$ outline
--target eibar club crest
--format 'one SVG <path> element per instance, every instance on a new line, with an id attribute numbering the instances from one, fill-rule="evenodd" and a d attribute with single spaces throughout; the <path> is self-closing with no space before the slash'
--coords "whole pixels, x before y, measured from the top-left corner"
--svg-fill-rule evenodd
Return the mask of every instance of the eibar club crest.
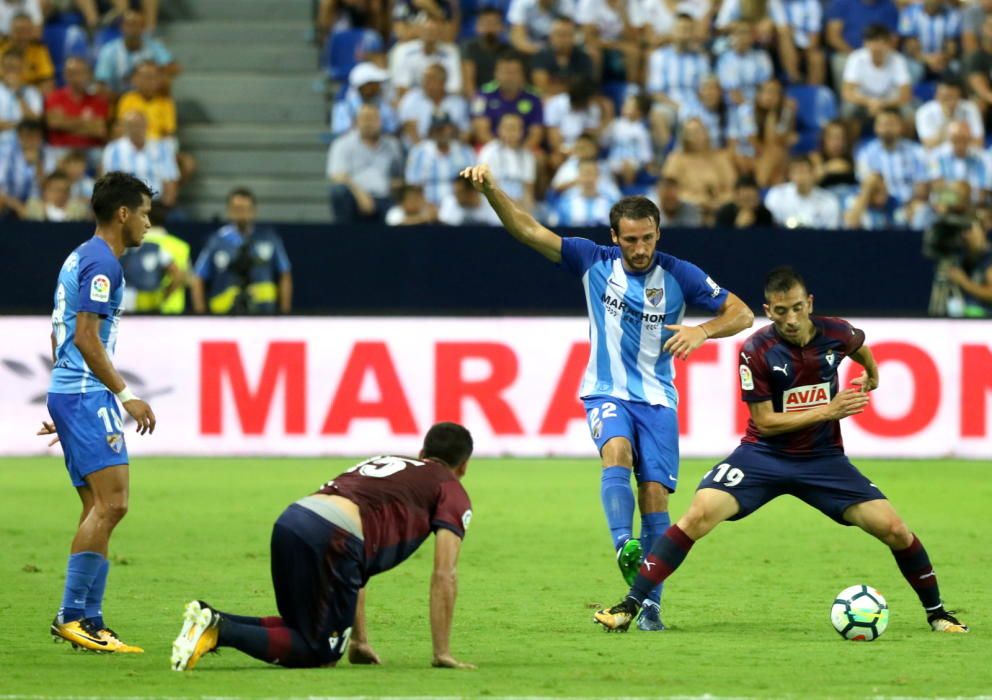
<path id="1" fill-rule="evenodd" d="M 664 301 L 664 287 L 659 288 L 645 288 L 645 295 L 648 301 L 654 306 L 658 306 Z"/>
<path id="2" fill-rule="evenodd" d="M 835 360 L 835 355 L 832 349 L 829 349 L 825 355 L 825 359 L 829 366 L 833 367 Z"/>

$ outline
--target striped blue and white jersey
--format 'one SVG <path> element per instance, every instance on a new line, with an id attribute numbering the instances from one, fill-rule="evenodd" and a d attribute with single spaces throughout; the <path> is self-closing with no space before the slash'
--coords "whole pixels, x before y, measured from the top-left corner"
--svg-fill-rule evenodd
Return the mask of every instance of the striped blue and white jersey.
<path id="1" fill-rule="evenodd" d="M 970 148 L 963 158 L 956 155 L 950 143 L 945 143 L 933 150 L 930 156 L 929 165 L 929 179 L 934 180 L 941 180 L 947 183 L 961 181 L 967 181 L 970 185 L 973 199 L 977 202 L 983 200 L 987 191 L 992 190 L 992 171 L 987 154 L 976 148 Z"/>
<path id="2" fill-rule="evenodd" d="M 656 50 L 649 56 L 646 87 L 650 94 L 661 93 L 676 102 L 682 104 L 695 100 L 699 85 L 703 78 L 711 72 L 708 54 L 695 51 L 680 52 L 673 46 L 667 46 Z"/>
<path id="3" fill-rule="evenodd" d="M 602 225 L 609 225 L 609 214 L 615 200 L 602 190 L 597 191 L 596 196 L 587 196 L 582 193 L 580 188 L 577 184 L 565 192 L 558 200 L 550 217 L 552 226 L 569 226 L 582 227 Z"/>
<path id="4" fill-rule="evenodd" d="M 900 139 L 892 149 L 887 149 L 879 138 L 875 138 L 866 144 L 859 152 L 856 159 L 856 171 L 858 179 L 862 181 L 873 172 L 881 174 L 889 192 L 898 202 L 903 203 L 911 199 L 914 185 L 919 182 L 926 181 L 928 176 L 925 152 L 921 145 L 907 139 Z"/>
<path id="5" fill-rule="evenodd" d="M 959 10 L 943 7 L 934 16 L 925 12 L 922 3 L 914 3 L 901 8 L 898 29 L 901 37 L 918 39 L 923 54 L 936 54 L 944 52 L 947 41 L 959 41 L 962 30 L 962 19 Z"/>
<path id="6" fill-rule="evenodd" d="M 52 319 L 53 333 L 55 337 L 55 362 L 48 393 L 73 394 L 107 391 L 105 385 L 93 375 L 75 344 L 77 314 L 82 311 L 100 315 L 99 337 L 109 357 L 113 357 L 116 342 L 125 286 L 122 267 L 106 242 L 98 237 L 93 237 L 75 249 L 65 261 L 60 271 L 55 292 Z"/>
<path id="7" fill-rule="evenodd" d="M 820 0 L 771 0 L 768 4 L 768 12 L 774 24 L 778 27 L 788 26 L 792 29 L 793 41 L 798 48 L 805 49 L 811 45 L 811 38 L 820 34 L 823 24 L 823 8 Z"/>
<path id="8" fill-rule="evenodd" d="M 697 266 L 666 254 L 656 251 L 654 264 L 643 273 L 628 272 L 624 267 L 619 247 L 597 245 L 586 238 L 563 238 L 561 267 L 582 278 L 590 321 L 590 360 L 580 388 L 580 397 L 611 396 L 619 399 L 671 407 L 677 407 L 678 396 L 674 384 L 675 373 L 672 355 L 661 350 L 664 343 L 674 334 L 663 326 L 681 323 L 687 303 L 714 314 L 721 308 L 729 294 Z"/>
<path id="9" fill-rule="evenodd" d="M 453 183 L 460 171 L 475 164 L 476 157 L 474 152 L 468 145 L 456 140 L 451 141 L 447 153 L 442 153 L 435 140 L 424 140 L 413 146 L 408 154 L 405 169 L 405 179 L 407 184 L 418 185 L 424 188 L 425 197 L 428 202 L 437 205 L 446 196 L 453 192 Z"/>
<path id="10" fill-rule="evenodd" d="M 716 74 L 727 100 L 731 99 L 729 93 L 734 90 L 740 90 L 747 102 L 753 101 L 758 86 L 770 79 L 774 74 L 772 63 L 769 55 L 764 49 L 753 49 L 741 55 L 735 51 L 726 51 L 717 59 Z"/>

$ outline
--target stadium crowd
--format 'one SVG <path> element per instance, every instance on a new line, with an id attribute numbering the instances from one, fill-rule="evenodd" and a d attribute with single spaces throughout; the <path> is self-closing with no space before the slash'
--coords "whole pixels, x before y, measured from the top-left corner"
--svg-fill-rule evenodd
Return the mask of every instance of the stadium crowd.
<path id="1" fill-rule="evenodd" d="M 317 34 L 326 38 L 325 67 L 340 84 L 333 102 L 327 172 L 335 221 L 384 220 L 389 224 L 496 222 L 471 189 L 456 184 L 455 174 L 474 160 L 486 162 L 516 201 L 550 225 L 605 225 L 610 204 L 622 194 L 647 194 L 661 206 L 666 224 L 874 229 L 900 227 L 925 229 L 942 216 L 986 207 L 992 184 L 992 157 L 985 147 L 985 125 L 992 117 L 992 2 L 986 0 L 508 0 L 320 0 Z"/>

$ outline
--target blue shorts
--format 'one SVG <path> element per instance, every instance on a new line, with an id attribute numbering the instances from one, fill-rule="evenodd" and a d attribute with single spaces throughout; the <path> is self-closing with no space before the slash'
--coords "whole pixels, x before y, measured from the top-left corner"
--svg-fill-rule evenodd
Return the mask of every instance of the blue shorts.
<path id="1" fill-rule="evenodd" d="M 624 437 L 632 444 L 634 459 L 634 473 L 638 483 L 659 482 L 671 492 L 675 492 L 679 465 L 678 426 L 677 413 L 674 409 L 663 406 L 623 400 L 607 396 L 595 396 L 583 399 L 591 435 L 600 454 L 606 442 L 615 437 Z"/>
<path id="2" fill-rule="evenodd" d="M 129 460 L 124 437 L 123 425 L 115 398 L 109 391 L 99 391 L 91 393 L 65 394 L 49 393 L 47 399 L 48 411 L 55 425 L 62 448 L 67 469 L 74 486 L 81 487 L 86 485 L 85 477 L 92 473 L 111 466 L 128 464 Z"/>
<path id="3" fill-rule="evenodd" d="M 721 490 L 733 495 L 741 508 L 730 520 L 737 520 L 745 517 L 778 496 L 787 494 L 796 497 L 841 524 L 850 525 L 843 517 L 845 510 L 854 504 L 885 498 L 884 494 L 842 454 L 808 458 L 787 457 L 753 445 L 741 445 L 728 457 L 704 475 L 697 489 L 710 488 Z"/>

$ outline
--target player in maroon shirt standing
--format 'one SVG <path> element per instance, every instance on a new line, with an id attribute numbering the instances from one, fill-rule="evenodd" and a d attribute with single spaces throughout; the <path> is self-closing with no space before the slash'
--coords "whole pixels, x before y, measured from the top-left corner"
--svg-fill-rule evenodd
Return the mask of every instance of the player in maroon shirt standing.
<path id="1" fill-rule="evenodd" d="M 742 397 L 751 411 L 747 431 L 739 448 L 704 476 L 686 513 L 655 542 L 626 598 L 612 608 L 598 611 L 593 618 L 608 630 L 626 631 L 649 591 L 668 577 L 683 562 L 693 544 L 723 521 L 742 519 L 779 495 L 792 494 L 842 525 L 856 525 L 888 545 L 904 577 L 918 595 L 933 631 L 963 633 L 969 629 L 943 607 L 937 581 L 928 553 L 875 484 L 859 472 L 844 454 L 839 421 L 862 412 L 869 402 L 869 392 L 878 387 L 878 368 L 862 332 L 840 318 L 811 316 L 814 301 L 801 277 L 790 268 L 777 268 L 766 278 L 764 310 L 773 323 L 753 333 L 742 348 L 739 367 Z M 838 391 L 837 369 L 846 356 L 862 366 L 865 372 L 851 382 L 855 387 Z"/>
<path id="2" fill-rule="evenodd" d="M 434 565 L 430 591 L 430 617 L 433 645 L 433 663 L 436 667 L 473 668 L 451 656 L 449 642 L 457 588 L 456 565 L 462 541 L 471 518 L 471 503 L 461 483 L 473 448 L 472 436 L 463 426 L 453 423 L 438 423 L 427 432 L 419 458 L 376 456 L 351 468 L 287 508 L 275 523 L 271 543 L 271 567 L 279 617 L 250 617 L 221 612 L 202 601 L 192 601 L 185 607 L 183 628 L 173 645 L 172 668 L 180 671 L 193 669 L 203 654 L 222 646 L 232 647 L 258 659 L 288 667 L 334 666 L 347 650 L 352 664 L 377 664 L 381 661 L 368 642 L 364 610 L 364 587 L 368 578 L 401 564 L 433 531 L 436 535 Z"/>

